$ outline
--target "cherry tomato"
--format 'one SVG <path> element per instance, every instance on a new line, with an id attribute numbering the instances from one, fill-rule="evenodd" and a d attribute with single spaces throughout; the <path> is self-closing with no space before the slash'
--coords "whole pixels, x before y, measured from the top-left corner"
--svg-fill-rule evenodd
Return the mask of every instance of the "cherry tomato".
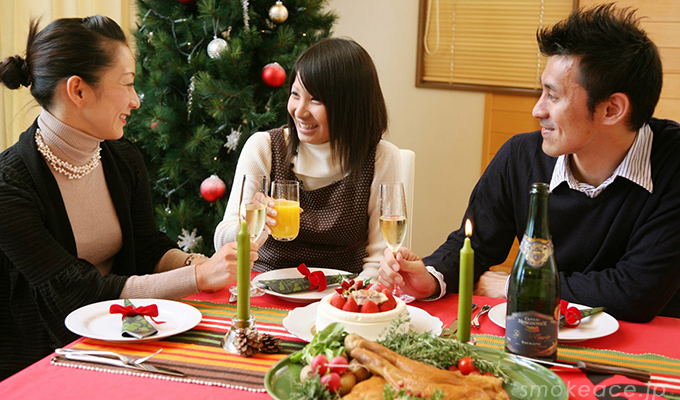
<path id="1" fill-rule="evenodd" d="M 450 365 L 452 366 L 448 367 L 448 370 L 451 371 L 457 371 L 458 369 L 456 365 Z"/>
<path id="2" fill-rule="evenodd" d="M 484 376 L 495 377 L 495 375 L 494 374 L 490 372 L 487 372 L 482 375 Z"/>
<path id="3" fill-rule="evenodd" d="M 464 357 L 462 358 L 461 358 L 458 364 L 458 369 L 460 370 L 463 375 L 468 375 L 475 369 L 474 364 L 474 360 L 470 357 Z"/>

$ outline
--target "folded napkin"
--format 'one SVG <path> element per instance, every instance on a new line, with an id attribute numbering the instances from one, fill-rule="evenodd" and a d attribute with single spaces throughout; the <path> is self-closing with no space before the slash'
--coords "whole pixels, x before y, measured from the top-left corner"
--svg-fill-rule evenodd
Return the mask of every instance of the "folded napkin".
<path id="1" fill-rule="evenodd" d="M 348 274 L 326 275 L 321 271 L 310 272 L 304 263 L 297 268 L 304 277 L 296 278 L 275 279 L 258 281 L 258 285 L 278 293 L 285 294 L 307 291 L 314 289 L 322 292 L 328 285 L 341 283 L 344 280 L 353 279 L 358 274 Z"/>
<path id="2" fill-rule="evenodd" d="M 158 316 L 158 307 L 154 304 L 141 307 L 135 307 L 129 299 L 124 299 L 124 307 L 116 304 L 111 305 L 109 313 L 114 314 L 118 313 L 122 314 L 122 323 L 121 334 L 125 337 L 133 337 L 139 339 L 154 335 L 158 332 L 146 319 L 145 316 L 149 316 L 155 323 L 159 324 L 164 322 L 154 320 L 153 318 Z"/>
<path id="3" fill-rule="evenodd" d="M 569 307 L 569 303 L 565 300 L 561 300 L 560 308 L 560 312 L 559 327 L 575 328 L 579 326 L 583 318 L 589 317 L 605 310 L 605 307 L 588 308 L 580 310 L 574 306 Z"/>

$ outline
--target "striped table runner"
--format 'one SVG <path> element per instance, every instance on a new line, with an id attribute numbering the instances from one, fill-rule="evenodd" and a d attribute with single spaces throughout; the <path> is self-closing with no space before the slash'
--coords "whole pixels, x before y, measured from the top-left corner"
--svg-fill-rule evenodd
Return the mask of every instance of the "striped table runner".
<path id="1" fill-rule="evenodd" d="M 677 378 L 680 373 L 680 360 L 654 354 L 630 354 L 618 351 L 594 349 L 569 345 L 558 345 L 558 361 L 575 362 L 579 360 L 590 362 L 597 362 L 633 368 L 646 370 L 654 374 L 665 375 Z M 504 337 L 485 334 L 473 335 L 477 342 L 478 346 L 500 350 L 504 348 Z"/>
<path id="2" fill-rule="evenodd" d="M 78 349 L 108 350 L 134 357 L 142 357 L 163 348 L 162 352 L 152 358 L 148 363 L 181 371 L 187 374 L 186 378 L 141 372 L 115 367 L 68 360 L 60 356 L 53 357 L 52 364 L 117 373 L 153 377 L 151 378 L 220 386 L 258 392 L 265 392 L 264 376 L 271 367 L 289 354 L 302 348 L 306 343 L 291 335 L 282 325 L 282 321 L 287 315 L 289 310 L 266 308 L 251 306 L 251 313 L 255 318 L 259 334 L 267 333 L 281 339 L 280 346 L 283 351 L 279 354 L 259 354 L 248 358 L 226 352 L 221 347 L 221 341 L 231 326 L 231 319 L 236 315 L 236 305 L 198 301 L 182 300 L 182 302 L 197 308 L 203 316 L 201 322 L 194 328 L 184 333 L 156 341 L 146 342 L 115 343 L 85 338 L 76 342 L 71 348 Z"/>

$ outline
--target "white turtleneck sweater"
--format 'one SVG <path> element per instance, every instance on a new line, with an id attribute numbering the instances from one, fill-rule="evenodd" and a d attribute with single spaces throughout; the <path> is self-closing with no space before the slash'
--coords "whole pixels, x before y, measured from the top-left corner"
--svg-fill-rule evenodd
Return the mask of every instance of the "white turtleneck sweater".
<path id="1" fill-rule="evenodd" d="M 110 273 L 115 256 L 122 249 L 122 230 L 108 188 L 101 163 L 90 173 L 80 179 L 71 179 L 56 170 L 48 163 L 60 190 L 75 239 L 78 258 L 86 260 L 95 266 L 103 276 Z M 129 277 L 121 293 L 120 298 L 182 298 L 198 292 L 196 285 L 195 266 L 184 267 L 184 262 L 189 255 L 179 250 L 174 249 L 167 252 L 159 261 L 155 269 L 156 274 Z M 102 140 L 64 124 L 47 110 L 43 110 L 38 119 L 38 124 L 42 138 L 53 154 L 60 159 L 76 166 L 85 165 L 96 152 Z"/>
<path id="2" fill-rule="evenodd" d="M 239 223 L 238 209 L 241 185 L 244 174 L 265 175 L 269 177 L 271 172 L 272 153 L 271 148 L 271 135 L 267 132 L 257 132 L 248 139 L 243 148 L 238 162 L 230 195 L 223 220 L 217 226 L 214 239 L 216 249 L 231 241 L 235 241 Z M 386 246 L 381 234 L 379 224 L 380 211 L 378 206 L 379 186 L 381 182 L 401 182 L 401 159 L 398 147 L 381 139 L 376 149 L 374 173 L 368 205 L 369 222 L 368 243 L 367 249 L 368 255 L 364 260 L 364 268 L 360 278 L 375 278 Z M 298 153 L 293 159 L 293 172 L 304 183 L 305 189 L 314 190 L 326 186 L 344 177 L 338 162 L 333 159 L 329 142 L 321 144 L 309 144 L 300 142 Z M 265 230 L 256 241 L 261 245 L 266 241 L 267 234 Z M 287 139 L 288 129 L 283 129 Z"/>

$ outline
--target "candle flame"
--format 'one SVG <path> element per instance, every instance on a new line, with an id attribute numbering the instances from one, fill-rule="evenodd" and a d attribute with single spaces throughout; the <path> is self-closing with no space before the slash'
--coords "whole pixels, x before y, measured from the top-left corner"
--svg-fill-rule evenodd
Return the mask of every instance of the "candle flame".
<path id="1" fill-rule="evenodd" d="M 465 233 L 466 237 L 468 237 L 472 235 L 472 224 L 470 220 L 471 219 L 467 219 L 465 223 Z"/>

